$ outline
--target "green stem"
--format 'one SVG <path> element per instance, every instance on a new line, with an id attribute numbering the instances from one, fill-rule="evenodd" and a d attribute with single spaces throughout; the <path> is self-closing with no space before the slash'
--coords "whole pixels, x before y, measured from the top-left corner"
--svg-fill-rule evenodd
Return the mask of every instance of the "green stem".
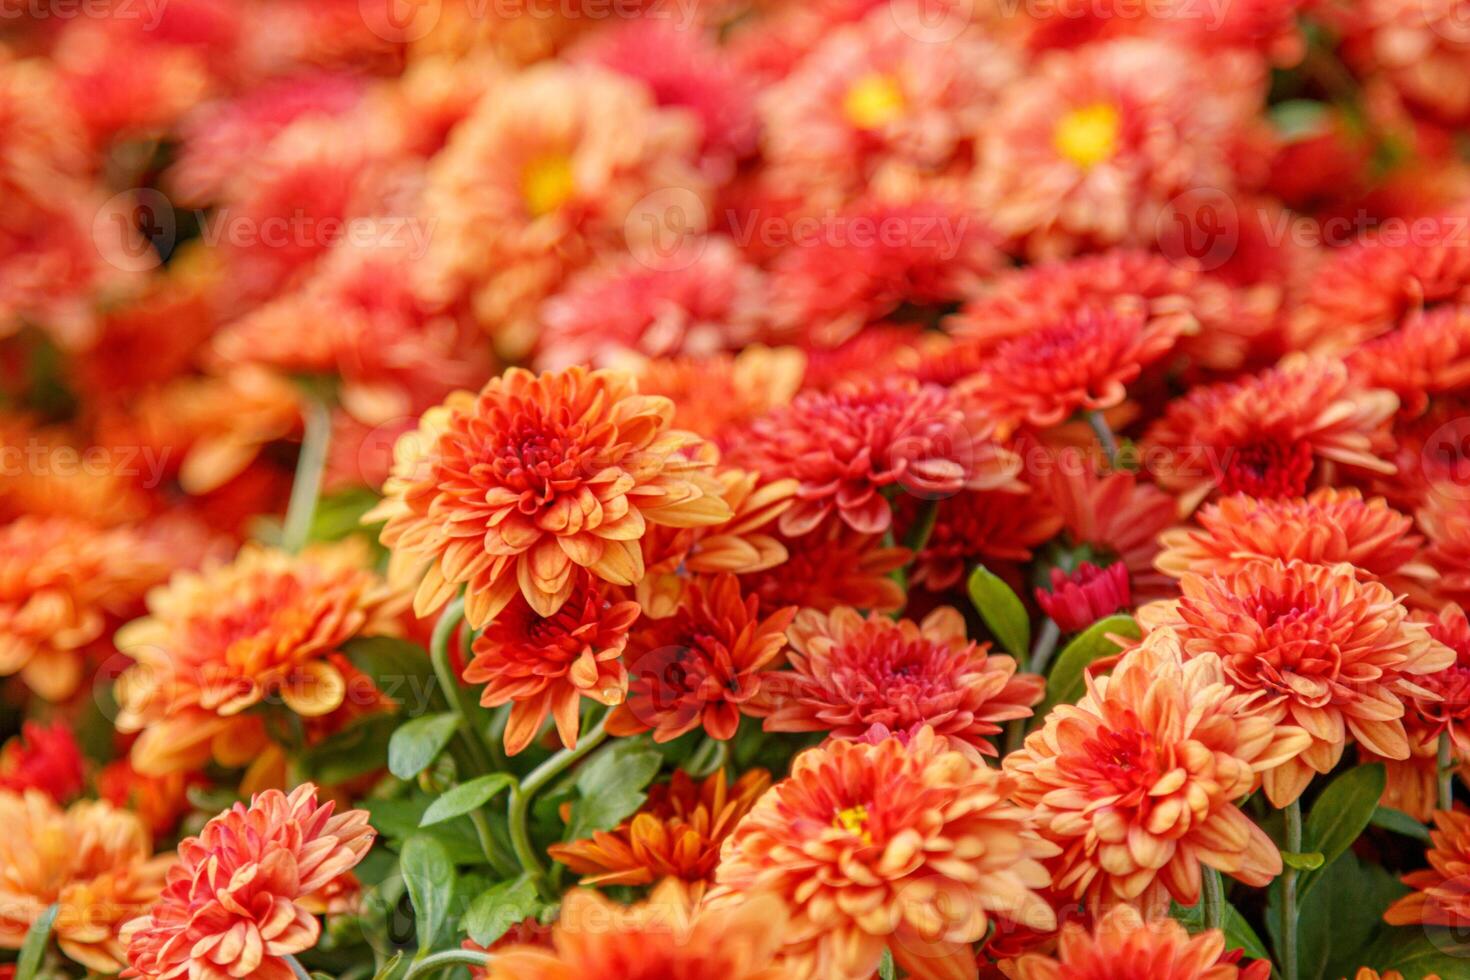
<path id="1" fill-rule="evenodd" d="M 508 809 L 508 826 L 513 850 L 522 868 L 531 878 L 540 893 L 549 901 L 555 900 L 556 896 L 549 882 L 545 866 L 541 861 L 531 841 L 527 821 L 530 806 L 536 794 L 550 782 L 602 743 L 606 737 L 606 714 L 596 726 L 582 735 L 576 748 L 561 750 L 529 774 L 517 785 L 512 787 Z"/>
<path id="2" fill-rule="evenodd" d="M 913 561 L 916 561 L 926 546 L 936 525 L 939 503 L 939 499 L 930 499 L 923 503 L 915 523 L 910 529 L 903 544 L 913 552 Z"/>
<path id="3" fill-rule="evenodd" d="M 1453 793 L 1454 765 L 1452 755 L 1452 747 L 1448 730 L 1439 735 L 1437 754 L 1438 809 L 1448 811 L 1453 809 Z"/>
<path id="4" fill-rule="evenodd" d="M 700 778 L 711 775 L 724 766 L 728 757 L 728 747 L 726 742 L 706 737 L 685 766 L 685 770 L 691 777 Z"/>
<path id="5" fill-rule="evenodd" d="M 456 949 L 435 953 L 413 963 L 402 979 L 406 980 L 425 975 L 435 970 L 450 966 L 463 965 L 484 968 L 490 964 L 491 956 L 485 953 L 472 950 Z"/>
<path id="6" fill-rule="evenodd" d="M 465 743 L 471 759 L 480 774 L 494 771 L 482 740 L 470 721 L 474 708 L 468 701 L 468 694 L 459 682 L 449 658 L 449 642 L 463 618 L 465 600 L 459 595 L 447 606 L 434 627 L 430 646 L 431 662 L 448 707 L 459 716 L 459 733 Z"/>
<path id="7" fill-rule="evenodd" d="M 1282 969 L 1285 980 L 1298 980 L 1297 945 L 1297 926 L 1298 918 L 1297 897 L 1297 869 L 1287 864 L 1282 874 L 1282 927 L 1281 931 L 1282 949 Z M 1299 855 L 1302 845 L 1302 820 L 1300 802 L 1299 798 L 1288 805 L 1285 811 L 1285 850 Z"/>
<path id="8" fill-rule="evenodd" d="M 513 856 L 507 853 L 494 836 L 488 821 L 483 812 L 478 808 L 469 812 L 469 816 L 487 860 L 503 878 L 513 878 L 519 875 L 520 869 Z"/>
<path id="9" fill-rule="evenodd" d="M 1087 420 L 1097 437 L 1110 464 L 1116 464 L 1118 453 L 1118 447 L 1116 439 L 1106 419 L 1100 411 L 1093 410 L 1086 412 Z"/>
<path id="10" fill-rule="evenodd" d="M 1224 892 L 1222 879 L 1219 871 L 1211 867 L 1202 867 L 1204 918 L 1206 929 L 1222 929 L 1224 917 Z"/>
<path id="11" fill-rule="evenodd" d="M 296 959 L 294 956 L 288 954 L 283 957 L 295 976 L 300 980 L 311 980 L 310 975 Z"/>
<path id="12" fill-rule="evenodd" d="M 1059 625 L 1051 618 L 1047 617 L 1035 642 L 1029 658 L 1028 670 L 1032 673 L 1044 675 L 1050 660 L 1055 651 L 1060 635 Z"/>
<path id="13" fill-rule="evenodd" d="M 307 396 L 304 407 L 304 426 L 302 443 L 286 515 L 283 524 L 281 542 L 283 549 L 292 552 L 299 551 L 307 543 L 315 516 L 331 434 L 331 419 L 330 410 L 326 402 L 317 397 Z"/>

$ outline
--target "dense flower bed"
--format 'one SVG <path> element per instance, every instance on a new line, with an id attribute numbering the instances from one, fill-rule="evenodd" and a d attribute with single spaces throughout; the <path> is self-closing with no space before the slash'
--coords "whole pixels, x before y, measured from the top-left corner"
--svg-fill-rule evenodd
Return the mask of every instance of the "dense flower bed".
<path id="1" fill-rule="evenodd" d="M 491 980 L 1376 980 L 1470 976 L 1470 741 L 1470 6 L 1439 0 L 0 0 L 0 978 Z"/>

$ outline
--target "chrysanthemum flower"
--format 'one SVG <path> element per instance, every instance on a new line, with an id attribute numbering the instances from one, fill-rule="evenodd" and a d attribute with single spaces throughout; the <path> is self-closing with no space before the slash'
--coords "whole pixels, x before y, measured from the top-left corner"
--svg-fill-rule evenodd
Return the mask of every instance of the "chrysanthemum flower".
<path id="1" fill-rule="evenodd" d="M 1000 733 L 1004 722 L 1028 716 L 1045 691 L 1041 677 L 1018 673 L 1013 657 L 989 654 L 987 645 L 966 641 L 964 620 L 954 608 L 940 606 L 917 624 L 907 619 L 895 621 L 877 612 L 866 617 L 845 606 L 826 614 L 810 608 L 799 613 L 788 632 L 794 651 L 787 656 L 793 671 L 769 675 L 761 701 L 767 731 L 825 731 L 840 739 L 862 738 L 874 724 L 902 733 L 927 724 L 953 748 L 975 757 L 998 754 L 989 737 Z"/>
<path id="2" fill-rule="evenodd" d="M 641 612 L 636 601 L 616 601 L 586 573 L 580 573 L 567 601 L 551 617 L 542 618 L 519 596 L 473 641 L 473 657 L 462 672 L 466 682 L 486 685 L 479 698 L 484 706 L 513 705 L 504 732 L 505 751 L 513 756 L 529 745 L 551 714 L 563 744 L 570 749 L 576 745 L 583 696 L 608 706 L 620 703 L 627 688 L 627 672 L 619 657 L 627 642 L 630 628 Z"/>
<path id="3" fill-rule="evenodd" d="M 1194 515 L 1199 528 L 1174 528 L 1160 537 L 1164 549 L 1155 560 L 1158 568 L 1176 577 L 1192 572 L 1203 575 L 1233 573 L 1256 559 L 1296 560 L 1319 565 L 1353 564 L 1369 576 L 1383 578 L 1392 575 L 1413 559 L 1423 539 L 1413 532 L 1413 519 L 1389 507 L 1383 497 L 1365 501 L 1357 488 L 1322 487 L 1303 498 L 1256 499 L 1243 493 L 1225 497 L 1204 507 Z"/>
<path id="4" fill-rule="evenodd" d="M 747 771 L 731 786 L 724 768 L 697 783 L 682 770 L 676 771 L 670 781 L 651 788 L 647 801 L 634 816 L 610 831 L 595 832 L 591 838 L 549 847 L 550 855 L 581 876 L 583 885 L 648 885 L 669 877 L 693 887 L 696 895 L 712 877 L 724 841 L 771 785 L 770 774 L 761 768 Z"/>
<path id="5" fill-rule="evenodd" d="M 1470 811 L 1459 808 L 1452 811 L 1439 810 L 1433 814 L 1434 828 L 1430 831 L 1431 845 L 1426 854 L 1430 868 L 1411 872 L 1401 879 L 1415 891 L 1393 903 L 1384 914 L 1384 920 L 1391 925 L 1442 926 L 1462 929 L 1470 920 L 1470 852 Z"/>
<path id="6" fill-rule="evenodd" d="M 735 575 L 723 574 L 707 581 L 690 583 L 678 609 L 671 617 L 646 621 L 632 634 L 624 655 L 629 674 L 628 698 L 608 716 L 607 730 L 614 735 L 630 735 L 652 730 L 655 742 L 667 742 L 701 726 L 711 738 L 726 740 L 733 737 L 741 714 L 760 692 L 764 673 L 787 646 L 786 630 L 797 610 L 791 606 L 761 617 L 758 597 L 744 594 Z"/>
<path id="7" fill-rule="evenodd" d="M 632 907 L 619 905 L 591 890 L 577 889 L 566 896 L 548 948 L 537 945 L 512 946 L 496 950 L 487 969 L 488 980 L 579 980 L 595 976 L 719 978 L 723 980 L 797 980 L 775 960 L 781 942 L 780 903 L 768 896 L 751 896 L 732 908 L 693 908 L 678 882 L 670 882 L 654 890 L 646 902 Z"/>
<path id="8" fill-rule="evenodd" d="M 1005 490 L 967 491 L 939 501 L 933 529 L 910 574 L 909 582 L 939 593 L 955 584 L 977 560 L 985 562 L 1028 562 L 1035 547 L 1054 536 L 1061 528 L 1062 516 L 1037 492 Z M 894 538 L 904 541 L 925 504 L 909 496 L 899 499 Z"/>
<path id="9" fill-rule="evenodd" d="M 764 127 L 764 154 L 770 165 L 768 178 L 777 186 L 796 188 L 832 204 L 891 173 L 941 174 L 964 161 L 1000 90 L 1019 75 L 1018 57 L 975 27 L 939 46 L 913 34 L 890 5 L 878 4 L 862 21 L 832 29 L 786 78 L 762 92 L 760 106 Z"/>
<path id="10" fill-rule="evenodd" d="M 1195 188 L 1233 189 L 1240 181 L 1237 153 L 1257 134 L 1258 108 L 1266 80 L 1262 62 L 1254 56 L 1229 51 L 1207 56 L 1194 46 L 1140 38 L 1122 38 L 1044 57 L 1036 75 L 1011 85 L 981 129 L 975 167 L 975 194 L 997 231 L 1017 240 L 1033 258 L 1067 255 L 1086 245 L 1152 245 L 1159 219 L 1176 196 Z"/>
<path id="11" fill-rule="evenodd" d="M 336 814 L 332 803 L 318 804 L 316 786 L 307 782 L 286 795 L 272 789 L 213 818 L 200 833 L 179 843 L 179 863 L 169 870 L 164 891 L 151 913 L 126 925 L 128 976 L 148 980 L 165 980 L 179 976 L 254 977 L 264 980 L 290 980 L 295 974 L 283 958 L 312 948 L 320 935 L 321 923 L 301 904 L 304 899 L 327 888 L 363 860 L 375 836 L 364 810 Z"/>
<path id="12" fill-rule="evenodd" d="M 202 773 L 178 771 L 160 776 L 146 776 L 136 771 L 126 756 L 106 765 L 96 775 L 97 796 L 117 807 L 136 813 L 156 839 L 170 837 L 178 827 L 181 820 L 193 808 L 188 796 L 190 787 L 207 783 Z"/>
<path id="13" fill-rule="evenodd" d="M 1421 556 L 1438 575 L 1429 584 L 1434 595 L 1441 599 L 1470 605 L 1470 509 L 1465 508 L 1465 487 L 1463 483 L 1435 483 L 1427 491 L 1425 502 L 1416 512 L 1416 520 L 1429 541 Z"/>
<path id="14" fill-rule="evenodd" d="M 262 718 L 250 709 L 275 696 L 308 723 L 327 723 L 338 710 L 354 713 L 383 707 L 382 695 L 341 653 L 342 644 L 361 636 L 400 634 L 406 596 L 389 588 L 371 568 L 369 550 L 360 540 L 348 539 L 338 544 L 312 546 L 297 556 L 248 544 L 231 563 L 208 565 L 200 572 L 180 572 L 148 597 L 149 615 L 119 629 L 116 645 L 136 662 L 117 679 L 118 730 L 142 733 L 130 752 L 134 767 L 148 776 L 198 768 L 212 757 L 225 764 L 244 764 L 267 745 Z"/>
<path id="15" fill-rule="evenodd" d="M 1202 863 L 1256 887 L 1264 887 L 1282 868 L 1281 858 L 1270 838 L 1234 804 L 1256 787 L 1258 779 L 1304 749 L 1311 741 L 1306 732 L 1258 710 L 1260 696 L 1235 691 L 1219 658 L 1205 653 L 1186 661 L 1178 635 L 1160 629 L 1123 657 L 1110 677 L 1088 679 L 1088 693 L 1075 705 L 1060 705 L 1046 716 L 1044 727 L 1028 736 L 1023 749 L 1006 757 L 1004 769 L 1019 781 L 1015 798 L 1036 811 L 1040 833 L 1064 848 L 1053 864 L 1053 888 L 1097 908 L 1122 901 L 1162 914 L 1170 897 L 1192 906 L 1199 898 Z"/>
<path id="16" fill-rule="evenodd" d="M 916 979 L 974 975 L 975 954 L 970 944 L 985 935 L 991 914 L 1001 913 L 1044 930 L 1055 926 L 1054 912 L 1036 893 L 1050 878 L 1040 861 L 1058 850 L 1036 836 L 1029 813 L 1008 801 L 1015 784 L 1011 778 L 947 747 L 944 740 L 925 727 L 905 744 L 896 737 L 874 742 L 833 741 L 797 756 L 790 776 L 764 795 L 726 843 L 716 875 L 719 895 L 773 894 L 784 900 L 787 925 L 785 958 L 797 975 L 852 980 L 869 977 L 877 968 L 886 946 L 897 964 Z"/>
<path id="17" fill-rule="evenodd" d="M 656 251 L 668 243 L 643 240 L 663 218 L 682 221 L 677 230 L 688 232 L 701 227 L 705 180 L 694 166 L 700 138 L 697 124 L 681 111 L 657 109 L 648 90 L 635 81 L 591 65 L 542 64 L 511 77 L 480 102 L 432 165 L 425 195 L 427 214 L 435 230 L 427 268 L 437 290 L 468 291 L 480 321 L 493 325 L 507 349 L 524 349 L 535 337 L 535 314 L 541 302 L 554 292 L 568 272 L 584 266 L 597 252 L 649 245 Z M 669 213 L 650 213 L 651 223 L 632 216 L 636 204 L 658 191 L 668 199 Z"/>
<path id="18" fill-rule="evenodd" d="M 708 355 L 740 349 L 760 334 L 768 302 L 764 274 L 744 260 L 731 241 L 720 236 L 693 240 L 664 265 L 651 266 L 627 255 L 569 276 L 564 288 L 542 306 L 538 364 L 550 370 L 580 363 L 596 367 L 625 366 L 630 354 L 653 358 L 675 355 Z"/>
<path id="19" fill-rule="evenodd" d="M 1133 906 L 1118 905 L 1101 918 L 1090 932 L 1077 923 L 1064 924 L 1055 957 L 1038 954 L 1023 955 L 1014 962 L 1015 980 L 1101 980 L 1106 977 L 1148 977 L 1152 980 L 1267 980 L 1271 971 L 1270 960 L 1257 960 L 1243 970 L 1226 957 L 1224 936 L 1219 930 L 1207 930 L 1192 937 L 1180 922 L 1166 917 L 1145 920 Z"/>
<path id="20" fill-rule="evenodd" d="M 1038 605 L 1056 624 L 1062 633 L 1079 632 L 1100 619 L 1130 605 L 1131 599 L 1129 572 L 1125 563 L 1117 562 L 1101 567 L 1085 561 L 1070 571 L 1054 566 L 1049 573 L 1049 588 L 1035 588 L 1034 593 Z"/>
<path id="21" fill-rule="evenodd" d="M 160 894 L 171 856 L 153 857 L 150 834 L 137 816 L 102 802 L 82 801 L 63 811 L 49 796 L 35 789 L 21 794 L 0 789 L 0 824 L 6 831 L 0 838 L 0 948 L 19 949 L 32 925 L 53 902 L 59 906 L 53 929 L 62 953 L 98 974 L 114 974 L 125 964 L 125 945 L 119 934 L 124 922 L 147 911 Z"/>
<path id="22" fill-rule="evenodd" d="M 1391 390 L 1399 397 L 1402 413 L 1411 416 L 1421 415 L 1428 407 L 1432 396 L 1470 388 L 1470 305 L 1441 305 L 1425 313 L 1409 313 L 1400 328 L 1369 341 L 1352 352 L 1345 360 L 1353 376 L 1360 386 Z"/>
<path id="23" fill-rule="evenodd" d="M 1349 734 L 1378 756 L 1406 759 L 1410 752 L 1403 722 L 1406 697 L 1435 698 L 1421 683 L 1421 677 L 1453 665 L 1456 654 L 1432 636 L 1425 624 L 1412 621 L 1401 601 L 1379 581 L 1363 581 L 1354 566 L 1259 560 L 1226 575 L 1186 574 L 1180 581 L 1182 597 L 1141 607 L 1136 616 L 1147 631 L 1168 629 L 1190 657 L 1218 655 L 1229 683 L 1242 692 L 1260 692 L 1269 699 L 1274 716 L 1305 728 L 1311 738 L 1292 757 L 1263 776 L 1267 796 L 1280 808 L 1298 797 L 1315 773 L 1329 773 L 1341 757 Z"/>
<path id="24" fill-rule="evenodd" d="M 771 348 L 756 344 L 733 354 L 723 353 L 699 357 L 674 356 L 646 360 L 636 369 L 641 393 L 666 397 L 675 402 L 675 424 L 724 446 L 750 422 L 774 408 L 788 404 L 802 387 L 807 358 L 801 350 L 791 346 Z"/>
<path id="25" fill-rule="evenodd" d="M 1408 314 L 1442 305 L 1470 301 L 1470 243 L 1464 238 L 1466 216 L 1462 208 L 1446 214 L 1413 221 L 1413 235 L 1386 236 L 1369 234 L 1362 241 L 1328 253 L 1314 273 L 1302 302 L 1289 323 L 1289 337 L 1294 348 L 1330 353 L 1347 351 L 1396 327 Z"/>
<path id="26" fill-rule="evenodd" d="M 1398 408 L 1398 400 L 1389 390 L 1356 388 L 1342 362 L 1293 354 L 1269 370 L 1232 382 L 1197 387 L 1173 402 L 1145 434 L 1142 451 L 1159 483 L 1176 492 L 1203 496 L 1216 486 L 1224 495 L 1243 491 L 1257 497 L 1290 497 L 1303 495 L 1316 468 L 1332 463 L 1378 473 L 1393 473 L 1393 466 L 1378 453 L 1383 427 Z"/>
<path id="27" fill-rule="evenodd" d="M 580 567 L 614 585 L 631 586 L 645 574 L 639 542 L 649 523 L 683 527 L 716 524 L 731 517 L 718 485 L 706 472 L 712 463 L 698 457 L 699 436 L 669 428 L 674 408 L 667 398 L 641 395 L 627 374 L 574 368 L 538 376 L 516 368 L 489 382 L 477 395 L 459 391 L 423 416 L 418 430 L 400 439 L 384 500 L 364 520 L 387 520 L 381 539 L 392 551 L 390 579 L 419 585 L 413 607 L 420 617 L 434 612 L 464 584 L 467 619 L 478 628 L 490 623 L 519 591 L 538 616 L 552 616 L 570 596 Z"/>
<path id="28" fill-rule="evenodd" d="M 1262 335 L 1271 327 L 1276 305 L 1266 291 L 1239 291 L 1187 264 L 1145 251 L 1122 248 L 1062 261 L 1029 266 L 1001 274 L 946 323 L 949 330 L 959 338 L 980 343 L 987 351 L 1010 337 L 1033 335 L 1084 309 L 1109 310 L 1121 316 L 1141 315 L 1145 320 L 1144 333 L 1176 337 L 1178 350 L 1215 369 L 1226 370 L 1240 367 Z"/>
<path id="29" fill-rule="evenodd" d="M 82 519 L 23 517 L 0 528 L 0 675 L 17 674 L 35 694 L 52 701 L 64 700 L 75 692 L 83 677 L 87 652 L 120 617 L 133 613 L 146 590 L 167 578 L 177 557 L 130 527 L 105 529 Z"/>
<path id="30" fill-rule="evenodd" d="M 909 563 L 912 553 L 907 549 L 886 544 L 883 536 L 858 534 L 841 522 L 832 522 L 825 531 L 779 540 L 788 553 L 785 563 L 741 579 L 746 589 L 759 597 L 763 611 L 772 611 L 788 605 L 828 611 L 841 606 L 888 612 L 902 608 L 905 590 L 891 577 L 893 572 Z"/>
<path id="31" fill-rule="evenodd" d="M 1102 411 L 1121 405 L 1126 397 L 1126 385 L 1138 377 L 1143 368 L 1165 356 L 1175 346 L 1180 319 L 1147 319 L 1139 312 L 1123 314 L 1095 308 L 1081 308 L 1034 332 L 1021 334 L 999 343 L 974 373 L 957 387 L 959 392 L 1011 426 L 1026 425 L 1041 429 L 1057 426 L 1077 412 Z"/>
<path id="32" fill-rule="evenodd" d="M 933 385 L 921 385 L 910 379 L 842 386 L 829 393 L 809 393 L 753 422 L 731 453 L 732 461 L 758 469 L 772 478 L 792 477 L 800 482 L 797 503 L 780 517 L 780 530 L 789 537 L 807 534 L 834 517 L 861 534 L 882 534 L 890 528 L 893 513 L 884 492 L 890 486 L 926 498 L 946 497 L 967 489 L 991 489 L 1012 485 L 1015 459 L 990 440 L 987 424 L 948 391 Z"/>
<path id="33" fill-rule="evenodd" d="M 1470 33 L 1456 0 L 1368 0 L 1341 9 L 1337 26 L 1345 32 L 1342 49 L 1346 60 L 1359 72 L 1388 80 L 1403 98 L 1438 121 L 1451 126 L 1470 121 Z"/>
<path id="34" fill-rule="evenodd" d="M 84 787 L 84 760 L 74 735 L 65 722 L 58 721 L 48 727 L 32 720 L 23 723 L 21 735 L 0 747 L 0 790 L 20 794 L 29 789 L 40 790 L 62 806 L 81 793 Z"/>

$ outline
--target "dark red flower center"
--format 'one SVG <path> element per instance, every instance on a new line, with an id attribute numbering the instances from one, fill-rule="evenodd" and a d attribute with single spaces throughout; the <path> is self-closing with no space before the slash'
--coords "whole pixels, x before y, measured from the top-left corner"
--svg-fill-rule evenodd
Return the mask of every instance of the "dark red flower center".
<path id="1" fill-rule="evenodd" d="M 1221 463 L 1217 465 L 1217 480 L 1222 494 L 1244 493 L 1260 499 L 1302 496 L 1305 491 L 1314 463 L 1309 443 L 1298 441 L 1288 444 L 1277 442 L 1264 442 L 1230 449 Z"/>

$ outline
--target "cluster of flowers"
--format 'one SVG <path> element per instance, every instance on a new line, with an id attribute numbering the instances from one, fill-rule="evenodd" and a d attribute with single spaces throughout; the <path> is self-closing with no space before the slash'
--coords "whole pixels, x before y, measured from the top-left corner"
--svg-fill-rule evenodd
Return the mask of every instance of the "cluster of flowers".
<path id="1" fill-rule="evenodd" d="M 1470 809 L 1456 803 L 1470 770 L 1470 31 L 1457 0 L 498 0 L 0 0 L 0 738 L 0 979 L 110 975 L 150 980 L 714 978 L 722 980 L 1242 980 L 1462 976 L 1470 969 Z"/>

